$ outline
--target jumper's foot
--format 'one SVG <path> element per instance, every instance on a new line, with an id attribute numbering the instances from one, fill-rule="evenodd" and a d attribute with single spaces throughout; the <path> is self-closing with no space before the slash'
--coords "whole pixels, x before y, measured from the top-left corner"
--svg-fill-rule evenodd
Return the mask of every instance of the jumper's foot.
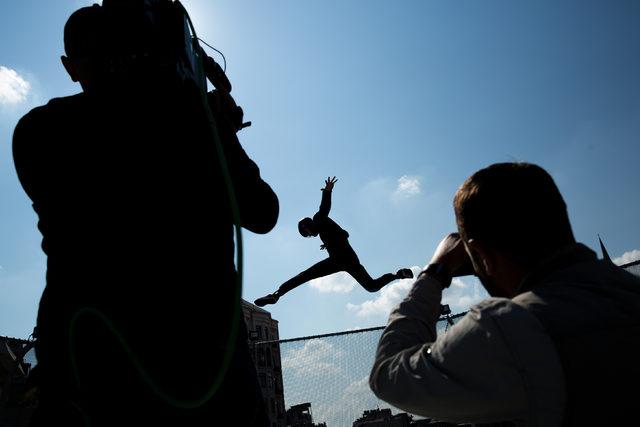
<path id="1" fill-rule="evenodd" d="M 261 307 L 270 304 L 276 304 L 279 298 L 276 294 L 270 294 L 263 297 L 259 298 L 254 301 L 255 305 L 256 305 Z"/>
<path id="2" fill-rule="evenodd" d="M 398 272 L 396 274 L 398 278 L 403 279 L 413 278 L 414 276 L 412 270 L 411 270 L 407 268 L 405 268 L 398 270 Z"/>

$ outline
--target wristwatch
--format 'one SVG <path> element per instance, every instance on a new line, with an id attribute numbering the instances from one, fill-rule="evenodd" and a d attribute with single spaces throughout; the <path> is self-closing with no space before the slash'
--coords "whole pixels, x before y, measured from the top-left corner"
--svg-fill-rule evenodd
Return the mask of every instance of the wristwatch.
<path id="1" fill-rule="evenodd" d="M 446 288 L 450 286 L 452 280 L 452 276 L 448 271 L 443 264 L 439 263 L 433 263 L 429 264 L 423 272 L 429 276 L 434 278 L 440 283 L 443 288 Z"/>

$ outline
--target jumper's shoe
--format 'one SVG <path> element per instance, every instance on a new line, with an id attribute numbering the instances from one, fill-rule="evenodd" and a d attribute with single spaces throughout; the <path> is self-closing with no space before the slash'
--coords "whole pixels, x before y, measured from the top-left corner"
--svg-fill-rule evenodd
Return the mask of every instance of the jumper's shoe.
<path id="1" fill-rule="evenodd" d="M 275 294 L 270 294 L 263 297 L 259 298 L 254 301 L 255 305 L 256 305 L 260 307 L 270 304 L 276 304 L 279 298 L 280 297 Z"/>
<path id="2" fill-rule="evenodd" d="M 398 270 L 398 272 L 396 274 L 398 278 L 403 279 L 413 278 L 414 276 L 412 270 L 411 270 L 407 268 L 405 268 Z"/>

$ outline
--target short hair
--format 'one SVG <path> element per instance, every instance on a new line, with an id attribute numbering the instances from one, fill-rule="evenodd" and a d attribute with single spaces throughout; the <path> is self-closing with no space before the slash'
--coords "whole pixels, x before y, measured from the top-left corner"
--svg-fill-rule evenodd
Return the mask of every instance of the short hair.
<path id="1" fill-rule="evenodd" d="M 64 28 L 64 47 L 66 55 L 70 58 L 75 59 L 82 59 L 100 54 L 103 48 L 104 26 L 104 12 L 101 6 L 94 4 L 94 5 L 77 9 L 68 19 Z"/>
<path id="2" fill-rule="evenodd" d="M 312 219 L 308 217 L 305 217 L 300 220 L 298 224 L 298 229 L 300 234 L 304 236 L 305 236 L 304 231 L 307 230 L 311 230 L 314 225 L 314 223 Z"/>
<path id="3" fill-rule="evenodd" d="M 459 231 L 464 240 L 474 239 L 492 248 L 499 250 L 523 268 L 532 268 L 545 258 L 562 247 L 575 242 L 568 216 L 566 205 L 553 179 L 543 168 L 530 163 L 518 162 L 516 163 L 497 163 L 478 171 L 466 180 L 458 190 L 454 198 L 454 208 Z"/>

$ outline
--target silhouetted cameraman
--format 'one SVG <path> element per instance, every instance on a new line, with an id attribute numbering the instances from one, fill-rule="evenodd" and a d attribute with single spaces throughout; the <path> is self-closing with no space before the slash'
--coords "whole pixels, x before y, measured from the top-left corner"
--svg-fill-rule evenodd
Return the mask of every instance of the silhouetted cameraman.
<path id="1" fill-rule="evenodd" d="M 47 283 L 39 306 L 37 356 L 41 379 L 40 405 L 32 425 L 214 425 L 232 408 L 243 405 L 242 425 L 269 425 L 248 348 L 234 264 L 233 204 L 239 213 L 239 225 L 256 233 L 266 233 L 277 223 L 279 201 L 270 186 L 261 179 L 258 167 L 245 153 L 236 137 L 238 109 L 228 93 L 209 94 L 221 147 L 214 137 L 197 84 L 176 74 L 173 46 L 165 51 L 166 42 L 174 42 L 175 34 L 158 31 L 157 23 L 183 31 L 169 1 L 105 1 L 103 5 L 83 8 L 72 14 L 65 26 L 65 52 L 62 61 L 71 78 L 81 84 L 83 93 L 54 99 L 24 115 L 15 129 L 13 146 L 17 174 L 37 213 L 47 260 Z M 167 15 L 146 13 L 149 4 Z"/>

